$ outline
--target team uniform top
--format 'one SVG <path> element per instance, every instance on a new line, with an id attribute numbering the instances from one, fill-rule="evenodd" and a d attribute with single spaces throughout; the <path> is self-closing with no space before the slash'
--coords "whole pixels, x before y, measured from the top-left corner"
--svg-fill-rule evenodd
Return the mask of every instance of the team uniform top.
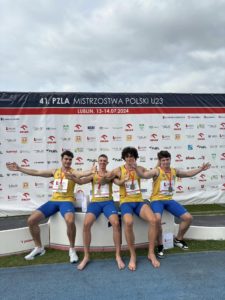
<path id="1" fill-rule="evenodd" d="M 128 202 L 143 202 L 142 194 L 140 190 L 140 179 L 136 173 L 135 171 L 129 171 L 124 167 L 126 166 L 122 166 L 120 167 L 121 173 L 121 179 L 124 179 L 128 173 L 129 175 L 129 180 L 125 182 L 123 186 L 120 186 L 120 204 L 122 204 Z"/>
<path id="2" fill-rule="evenodd" d="M 55 171 L 54 175 L 53 194 L 51 200 L 52 201 L 67 201 L 71 202 L 75 201 L 74 194 L 74 189 L 76 184 L 73 180 L 67 179 L 65 178 L 65 174 L 63 173 L 61 168 L 60 168 Z M 75 170 L 71 168 L 70 167 L 70 172 L 72 172 Z"/>
<path id="3" fill-rule="evenodd" d="M 102 184 L 100 182 L 101 177 L 97 174 L 99 173 L 95 173 L 93 177 L 92 186 L 92 202 L 97 202 L 108 201 L 113 199 L 112 192 L 112 182 L 108 183 Z"/>
<path id="4" fill-rule="evenodd" d="M 171 200 L 173 196 L 173 192 L 175 189 L 176 170 L 173 168 L 170 169 L 170 172 L 166 172 L 159 167 L 158 170 L 159 170 L 159 174 L 157 178 L 153 179 L 153 187 L 152 194 L 150 198 L 151 201 L 160 200 Z"/>

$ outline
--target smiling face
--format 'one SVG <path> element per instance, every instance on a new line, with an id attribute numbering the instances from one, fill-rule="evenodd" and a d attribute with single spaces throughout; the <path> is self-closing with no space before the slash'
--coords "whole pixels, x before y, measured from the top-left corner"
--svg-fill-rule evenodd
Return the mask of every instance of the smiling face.
<path id="1" fill-rule="evenodd" d="M 161 158 L 160 161 L 160 167 L 163 169 L 170 169 L 171 158 L 169 157 L 165 158 Z"/>
<path id="2" fill-rule="evenodd" d="M 64 155 L 61 160 L 62 164 L 62 166 L 64 169 L 68 169 L 70 168 L 72 164 L 72 160 L 73 158 L 67 155 Z"/>
<path id="3" fill-rule="evenodd" d="M 125 159 L 126 165 L 130 166 L 134 166 L 132 165 L 135 164 L 136 160 L 134 156 L 133 155 L 128 153 L 125 157 Z"/>
<path id="4" fill-rule="evenodd" d="M 98 159 L 99 170 L 107 171 L 106 170 L 106 169 L 108 162 L 108 158 L 104 156 L 100 156 Z"/>

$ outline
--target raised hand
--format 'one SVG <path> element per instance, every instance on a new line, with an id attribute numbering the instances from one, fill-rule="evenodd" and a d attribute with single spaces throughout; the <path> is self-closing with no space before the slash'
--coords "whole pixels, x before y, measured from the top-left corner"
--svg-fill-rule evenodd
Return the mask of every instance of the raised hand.
<path id="1" fill-rule="evenodd" d="M 97 166 L 95 165 L 96 161 L 94 161 L 94 162 L 91 169 L 93 175 L 94 174 L 97 172 Z"/>
<path id="2" fill-rule="evenodd" d="M 7 166 L 8 170 L 13 171 L 19 171 L 19 167 L 17 163 L 13 162 L 14 163 L 8 163 L 10 162 L 6 163 L 6 168 Z"/>
<path id="3" fill-rule="evenodd" d="M 204 171 L 208 170 L 211 166 L 211 164 L 209 163 L 203 163 L 201 167 L 201 170 Z"/>

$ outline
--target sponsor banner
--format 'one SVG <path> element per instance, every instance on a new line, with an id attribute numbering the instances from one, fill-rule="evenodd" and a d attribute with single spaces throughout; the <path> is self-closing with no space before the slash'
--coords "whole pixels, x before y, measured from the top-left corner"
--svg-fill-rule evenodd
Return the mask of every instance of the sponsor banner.
<path id="1" fill-rule="evenodd" d="M 43 169 L 55 169 L 60 167 L 61 159 L 60 154 L 66 150 L 72 151 L 74 155 L 72 167 L 80 171 L 89 169 L 100 154 L 106 154 L 109 158 L 108 170 L 110 170 L 123 164 L 121 157 L 121 152 L 124 147 L 129 146 L 137 147 L 139 154 L 138 163 L 148 169 L 154 168 L 157 163 L 157 153 L 161 150 L 168 150 L 172 156 L 172 164 L 174 168 L 191 170 L 201 166 L 203 162 L 210 162 L 212 166 L 210 170 L 197 175 L 195 178 L 177 179 L 174 197 L 182 203 L 218 203 L 224 201 L 225 193 L 225 165 L 225 124 L 224 95 L 215 95 L 147 94 L 52 94 L 0 93 L 1 116 L 0 121 L 0 140 L 1 194 L 0 209 L 25 212 L 36 208 L 51 197 L 53 182 L 52 178 L 45 178 L 29 176 L 21 173 L 8 171 L 5 162 L 17 162 L 22 168 Z M 143 180 L 142 187 L 144 198 L 148 198 L 151 194 L 152 184 L 151 180 Z M 90 195 L 91 186 L 88 184 L 74 189 L 82 189 L 86 195 Z M 115 199 L 119 199 L 118 186 L 113 186 Z"/>

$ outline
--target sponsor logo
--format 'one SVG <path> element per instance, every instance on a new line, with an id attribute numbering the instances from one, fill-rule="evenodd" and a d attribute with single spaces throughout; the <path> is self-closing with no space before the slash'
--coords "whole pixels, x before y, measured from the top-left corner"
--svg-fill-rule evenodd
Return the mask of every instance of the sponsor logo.
<path id="1" fill-rule="evenodd" d="M 19 186 L 16 184 L 10 184 L 7 186 L 11 189 L 12 188 L 17 188 Z"/>
<path id="2" fill-rule="evenodd" d="M 77 157 L 76 157 L 75 161 L 75 165 L 83 165 L 84 164 L 83 159 L 83 158 L 79 156 Z"/>
<path id="3" fill-rule="evenodd" d="M 99 129 L 102 130 L 106 130 L 110 128 L 106 127 L 100 126 Z"/>
<path id="4" fill-rule="evenodd" d="M 175 134 L 175 140 L 181 140 L 181 135 L 179 134 Z"/>
<path id="5" fill-rule="evenodd" d="M 28 142 L 28 138 L 26 137 L 21 137 L 21 144 L 27 144 Z"/>
<path id="6" fill-rule="evenodd" d="M 95 130 L 95 126 L 87 126 L 87 129 L 90 131 L 94 131 Z"/>
<path id="7" fill-rule="evenodd" d="M 8 195 L 7 197 L 8 201 L 17 201 L 18 197 L 19 196 L 13 195 Z"/>
<path id="8" fill-rule="evenodd" d="M 46 130 L 50 130 L 48 131 L 52 130 L 56 130 L 58 128 L 54 127 L 46 127 Z"/>
<path id="9" fill-rule="evenodd" d="M 97 148 L 88 148 L 86 149 L 90 152 L 96 152 L 97 150 Z"/>
<path id="10" fill-rule="evenodd" d="M 58 160 L 55 160 L 51 161 L 47 161 L 47 164 L 59 164 L 59 161 Z"/>
<path id="11" fill-rule="evenodd" d="M 217 175 L 212 175 L 211 178 L 211 180 L 218 180 L 219 178 L 219 176 Z M 222 174 L 221 177 L 222 179 Z M 224 175 L 224 177 L 225 177 L 225 176 Z"/>
<path id="12" fill-rule="evenodd" d="M 122 141 L 122 137 L 120 136 L 114 136 L 112 137 L 113 141 Z"/>
<path id="13" fill-rule="evenodd" d="M 139 124 L 139 128 L 140 130 L 144 130 L 145 124 Z"/>
<path id="14" fill-rule="evenodd" d="M 188 150 L 193 150 L 193 146 L 194 145 L 190 144 L 187 146 Z"/>
<path id="15" fill-rule="evenodd" d="M 6 126 L 6 132 L 16 132 L 16 128 L 14 127 L 10 127 Z"/>
<path id="16" fill-rule="evenodd" d="M 100 147 L 100 151 L 102 152 L 106 152 L 110 151 L 110 149 L 105 147 Z"/>
<path id="17" fill-rule="evenodd" d="M 218 138 L 218 135 L 208 135 L 208 138 Z"/>
<path id="18" fill-rule="evenodd" d="M 204 115 L 204 119 L 212 119 L 217 117 L 213 115 Z"/>
<path id="19" fill-rule="evenodd" d="M 151 134 L 150 139 L 150 141 L 158 141 L 158 135 L 156 133 L 152 133 L 154 134 Z"/>
<path id="20" fill-rule="evenodd" d="M 102 135 L 101 135 L 100 139 L 100 143 L 105 142 L 109 142 L 108 137 L 108 136 L 104 134 Z"/>
<path id="21" fill-rule="evenodd" d="M 205 128 L 205 124 L 198 124 L 197 127 L 197 129 L 204 129 Z"/>
<path id="22" fill-rule="evenodd" d="M 202 173 L 203 174 L 200 174 L 199 178 L 200 176 L 199 181 L 200 182 L 205 182 L 206 180 L 206 175 Z"/>
<path id="23" fill-rule="evenodd" d="M 33 139 L 34 143 L 43 143 L 43 138 L 35 138 Z"/>
<path id="24" fill-rule="evenodd" d="M 186 124 L 185 127 L 187 129 L 194 129 L 194 125 L 192 124 Z"/>
<path id="25" fill-rule="evenodd" d="M 223 130 L 225 130 L 225 122 L 222 122 L 220 125 L 220 129 Z"/>
<path id="26" fill-rule="evenodd" d="M 184 159 L 189 160 L 193 160 L 197 159 L 193 156 L 186 156 L 186 158 Z"/>
<path id="27" fill-rule="evenodd" d="M 162 135 L 162 140 L 170 140 L 170 136 L 168 135 Z"/>
<path id="28" fill-rule="evenodd" d="M 138 151 L 146 151 L 147 149 L 147 147 L 145 146 L 138 146 Z"/>
<path id="29" fill-rule="evenodd" d="M 144 140 L 147 139 L 147 136 L 138 136 L 136 137 L 140 140 Z"/>
<path id="30" fill-rule="evenodd" d="M 196 187 L 193 187 L 189 186 L 187 187 L 188 191 L 195 191 L 196 189 Z"/>
<path id="31" fill-rule="evenodd" d="M 96 141 L 96 137 L 91 137 L 87 136 L 87 140 L 88 142 L 92 142 Z"/>
<path id="32" fill-rule="evenodd" d="M 119 158 L 113 158 L 112 160 L 116 162 L 120 162 L 124 160 L 122 158 L 118 159 Z"/>
<path id="33" fill-rule="evenodd" d="M 206 149 L 208 147 L 204 145 L 202 145 L 204 146 L 200 145 L 197 145 L 197 148 L 202 149 Z"/>
<path id="34" fill-rule="evenodd" d="M 198 140 L 205 140 L 205 134 L 203 133 L 199 133 L 198 136 Z"/>
<path id="35" fill-rule="evenodd" d="M 11 154 L 13 153 L 14 154 L 18 153 L 17 152 L 17 150 L 6 150 L 6 153 Z"/>
<path id="36" fill-rule="evenodd" d="M 28 128 L 28 126 L 24 124 L 25 125 L 21 125 L 20 128 L 20 133 L 29 133 Z"/>
<path id="37" fill-rule="evenodd" d="M 62 148 L 62 151 L 61 152 L 67 151 L 67 150 L 71 151 L 71 148 Z"/>
<path id="38" fill-rule="evenodd" d="M 41 127 L 33 127 L 33 130 L 36 131 L 41 131 L 45 128 Z"/>
<path id="39" fill-rule="evenodd" d="M 87 161 L 92 163 L 96 162 L 96 159 L 87 159 Z"/>
<path id="40" fill-rule="evenodd" d="M 177 154 L 175 160 L 177 162 L 182 162 L 183 161 L 182 156 L 181 154 Z"/>
<path id="41" fill-rule="evenodd" d="M 30 201 L 31 200 L 30 195 L 29 193 L 23 193 L 22 196 L 21 201 Z"/>
<path id="42" fill-rule="evenodd" d="M 205 156 L 203 155 L 199 157 L 198 160 L 205 160 Z"/>
<path id="43" fill-rule="evenodd" d="M 34 164 L 44 164 L 46 162 L 42 161 L 35 161 Z"/>
<path id="44" fill-rule="evenodd" d="M 157 147 L 149 146 L 149 149 L 154 150 L 159 150 L 160 148 L 156 146 Z"/>
<path id="45" fill-rule="evenodd" d="M 200 119 L 200 116 L 194 115 L 192 116 L 187 116 L 188 119 Z"/>
<path id="46" fill-rule="evenodd" d="M 47 152 L 52 153 L 57 153 L 59 152 L 55 149 L 46 149 Z M 41 153 L 45 152 L 43 151 L 45 150 L 38 150 L 43 152 L 41 152 Z M 40 153 L 40 152 L 39 151 L 39 153 Z"/>
<path id="47" fill-rule="evenodd" d="M 82 136 L 75 136 L 75 142 L 78 143 L 82 142 Z"/>
<path id="48" fill-rule="evenodd" d="M 126 124 L 125 129 L 125 131 L 133 131 L 133 125 L 131 123 L 127 123 L 129 124 Z"/>
<path id="49" fill-rule="evenodd" d="M 208 127 L 211 128 L 216 128 L 218 126 L 215 124 L 208 124 Z"/>
<path id="50" fill-rule="evenodd" d="M 177 122 L 174 124 L 174 130 L 181 130 L 181 124 Z"/>
<path id="51" fill-rule="evenodd" d="M 76 153 L 80 153 L 84 152 L 84 148 L 78 148 L 80 147 L 74 149 L 75 154 Z"/>
<path id="52" fill-rule="evenodd" d="M 196 136 L 192 135 L 186 135 L 186 138 L 191 139 L 192 139 Z"/>
<path id="53" fill-rule="evenodd" d="M 30 151 L 28 150 L 20 150 L 20 153 L 30 153 Z"/>
<path id="54" fill-rule="evenodd" d="M 159 127 L 154 125 L 149 125 L 149 129 L 155 129 Z"/>
<path id="55" fill-rule="evenodd" d="M 176 193 L 183 193 L 183 186 L 180 185 L 178 186 L 177 187 Z"/>
<path id="56" fill-rule="evenodd" d="M 64 124 L 63 127 L 64 132 L 65 131 L 69 131 L 69 129 L 70 129 L 68 124 Z"/>
<path id="57" fill-rule="evenodd" d="M 164 147 L 165 150 L 169 150 L 173 147 L 171 146 L 164 146 Z"/>
<path id="58" fill-rule="evenodd" d="M 122 147 L 113 147 L 112 149 L 115 151 L 122 151 Z"/>
<path id="59" fill-rule="evenodd" d="M 47 144 L 56 144 L 56 140 L 55 136 L 49 136 L 47 142 Z"/>
<path id="60" fill-rule="evenodd" d="M 9 143 L 13 143 L 16 142 L 16 139 L 7 139 L 5 140 Z"/>
<path id="61" fill-rule="evenodd" d="M 23 190 L 24 189 L 28 189 L 29 187 L 29 183 L 27 182 L 23 182 L 22 185 Z"/>
<path id="62" fill-rule="evenodd" d="M 222 139 L 225 139 L 225 134 L 221 134 L 218 136 Z"/>
<path id="63" fill-rule="evenodd" d="M 36 183 L 34 184 L 36 188 L 42 188 L 46 185 L 45 184 L 41 182 L 42 183 L 38 182 L 34 182 Z"/>
<path id="64" fill-rule="evenodd" d="M 62 137 L 61 140 L 67 142 L 65 141 L 70 141 L 72 139 L 68 137 Z"/>
<path id="65" fill-rule="evenodd" d="M 133 136 L 131 135 L 126 135 L 126 141 L 132 141 L 133 140 Z"/>
<path id="66" fill-rule="evenodd" d="M 183 147 L 181 146 L 174 146 L 174 149 L 183 149 Z"/>
<path id="67" fill-rule="evenodd" d="M 117 126 L 116 127 L 112 127 L 113 129 L 120 130 L 124 128 L 121 126 Z"/>
<path id="68" fill-rule="evenodd" d="M 74 132 L 82 132 L 83 130 L 82 129 L 82 125 L 78 124 L 74 125 Z"/>
<path id="69" fill-rule="evenodd" d="M 146 157 L 144 156 L 140 156 L 139 158 L 140 162 L 146 162 Z"/>
<path id="70" fill-rule="evenodd" d="M 21 165 L 21 167 L 29 167 L 30 165 L 29 164 L 29 160 L 27 159 L 23 159 Z"/>
<path id="71" fill-rule="evenodd" d="M 165 129 L 170 129 L 170 125 L 162 125 L 162 128 Z"/>

